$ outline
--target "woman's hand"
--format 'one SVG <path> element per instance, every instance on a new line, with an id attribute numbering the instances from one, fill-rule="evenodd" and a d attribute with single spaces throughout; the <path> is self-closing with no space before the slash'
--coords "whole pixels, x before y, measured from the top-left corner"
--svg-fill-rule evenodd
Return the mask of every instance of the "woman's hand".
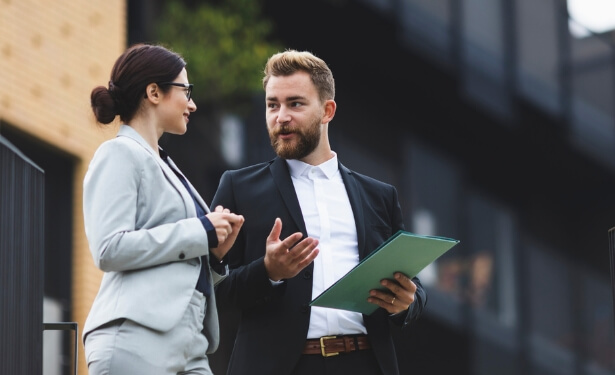
<path id="1" fill-rule="evenodd" d="M 213 225 L 215 229 L 218 240 L 218 247 L 209 250 L 219 261 L 223 258 L 233 245 L 244 222 L 244 216 L 231 213 L 229 209 L 224 208 L 221 206 L 217 206 L 214 211 L 206 215 Z"/>

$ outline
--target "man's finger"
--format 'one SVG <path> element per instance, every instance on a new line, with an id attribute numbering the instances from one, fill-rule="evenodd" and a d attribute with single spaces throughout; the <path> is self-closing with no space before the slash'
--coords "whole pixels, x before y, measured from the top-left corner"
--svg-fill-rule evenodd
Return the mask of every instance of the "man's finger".
<path id="1" fill-rule="evenodd" d="M 412 292 L 416 291 L 417 287 L 411 279 L 405 275 L 399 272 L 398 272 L 394 274 L 394 278 L 398 281 L 403 288 Z"/>
<path id="2" fill-rule="evenodd" d="M 267 239 L 267 242 L 279 241 L 280 232 L 281 234 L 282 224 L 281 219 L 277 218 L 276 218 L 274 224 L 270 233 Z"/>
<path id="3" fill-rule="evenodd" d="M 310 250 L 310 251 L 298 265 L 301 269 L 305 268 L 308 265 L 316 258 L 319 253 L 319 249 L 314 248 Z"/>

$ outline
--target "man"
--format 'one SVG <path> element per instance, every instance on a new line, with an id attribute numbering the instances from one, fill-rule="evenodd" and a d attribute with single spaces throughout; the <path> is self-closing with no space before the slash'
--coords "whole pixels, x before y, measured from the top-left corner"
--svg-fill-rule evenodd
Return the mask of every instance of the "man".
<path id="1" fill-rule="evenodd" d="M 311 53 L 290 50 L 271 56 L 267 63 L 263 83 L 266 94 L 266 122 L 272 145 L 278 157 L 272 161 L 224 173 L 212 205 L 221 205 L 244 216 L 245 222 L 229 255 L 230 276 L 218 285 L 216 293 L 222 304 L 237 307 L 240 312 L 240 323 L 228 369 L 228 375 L 246 374 L 281 375 L 317 374 L 392 375 L 399 373 L 389 322 L 403 327 L 420 315 L 426 303 L 426 294 L 419 281 L 398 273 L 383 281 L 386 292 L 374 290 L 364 297 L 381 308 L 369 316 L 354 312 L 309 306 L 310 301 L 347 272 L 394 233 L 404 227 L 395 187 L 349 170 L 339 162 L 329 143 L 328 126 L 336 111 L 334 78 L 326 63 Z"/>

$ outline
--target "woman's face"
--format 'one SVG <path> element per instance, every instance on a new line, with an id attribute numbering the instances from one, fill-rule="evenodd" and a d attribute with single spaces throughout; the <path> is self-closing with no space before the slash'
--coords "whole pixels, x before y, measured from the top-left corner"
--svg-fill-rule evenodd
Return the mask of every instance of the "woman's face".
<path id="1" fill-rule="evenodd" d="M 160 113 L 160 122 L 163 132 L 180 135 L 186 133 L 190 113 L 194 112 L 197 108 L 191 97 L 187 99 L 188 89 L 183 87 L 170 85 L 161 102 Z M 185 67 L 176 78 L 172 82 L 176 83 L 189 84 Z"/>

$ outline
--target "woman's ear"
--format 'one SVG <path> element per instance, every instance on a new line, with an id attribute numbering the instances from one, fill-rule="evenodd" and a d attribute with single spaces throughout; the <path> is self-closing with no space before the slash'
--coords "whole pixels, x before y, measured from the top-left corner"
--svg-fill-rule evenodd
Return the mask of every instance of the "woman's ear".
<path id="1" fill-rule="evenodd" d="M 145 98 L 150 100 L 150 101 L 154 103 L 158 103 L 160 101 L 161 95 L 160 87 L 155 83 L 150 83 L 146 88 Z"/>

